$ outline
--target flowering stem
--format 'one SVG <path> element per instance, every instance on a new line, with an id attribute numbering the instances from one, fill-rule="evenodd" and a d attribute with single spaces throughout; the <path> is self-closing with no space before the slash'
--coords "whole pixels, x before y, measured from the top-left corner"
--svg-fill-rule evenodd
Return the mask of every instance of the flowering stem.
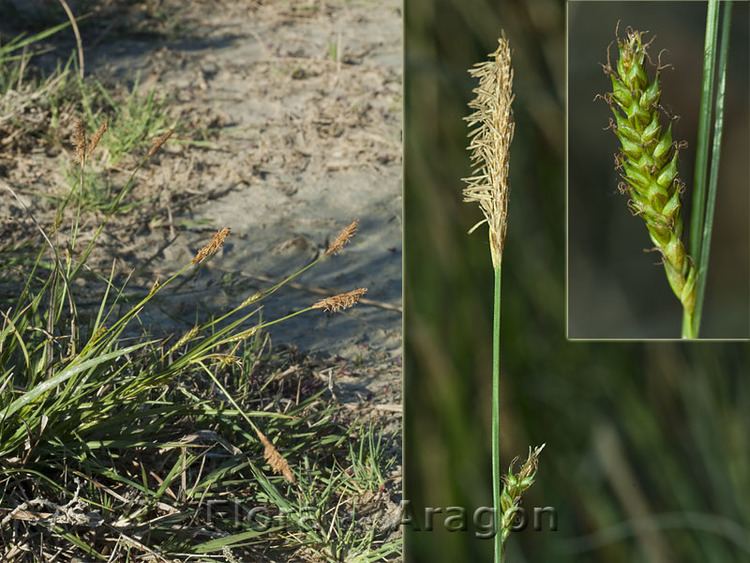
<path id="1" fill-rule="evenodd" d="M 683 312 L 682 329 L 681 337 L 684 339 L 693 339 L 697 337 L 696 329 L 694 319 L 694 314 L 687 310 L 683 308 Z"/>
<path id="2" fill-rule="evenodd" d="M 501 262 L 494 268 L 493 330 L 493 342 L 492 346 L 493 356 L 492 379 L 492 469 L 493 493 L 493 505 L 495 517 L 494 556 L 495 563 L 503 563 L 503 541 L 500 527 L 502 510 L 501 505 L 501 495 L 502 491 L 500 449 L 500 325 L 501 303 Z"/>

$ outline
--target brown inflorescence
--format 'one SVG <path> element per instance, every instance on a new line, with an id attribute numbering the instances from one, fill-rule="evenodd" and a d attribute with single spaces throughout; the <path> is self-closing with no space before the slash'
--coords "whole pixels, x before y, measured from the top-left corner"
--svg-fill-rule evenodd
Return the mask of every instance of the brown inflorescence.
<path id="1" fill-rule="evenodd" d="M 198 251 L 192 260 L 192 264 L 199 264 L 215 254 L 223 245 L 225 240 L 230 233 L 230 229 L 225 227 L 216 232 L 211 241 Z"/>
<path id="2" fill-rule="evenodd" d="M 330 244 L 326 250 L 325 254 L 329 256 L 339 253 L 346 246 L 356 233 L 359 225 L 358 220 L 354 220 L 348 225 L 342 229 L 336 237 Z"/>
<path id="3" fill-rule="evenodd" d="M 91 155 L 96 149 L 103 136 L 108 129 L 108 121 L 104 120 L 98 128 L 92 137 L 88 144 L 87 149 L 87 155 Z"/>
<path id="4" fill-rule="evenodd" d="M 312 305 L 313 308 L 322 309 L 328 312 L 336 312 L 353 307 L 367 292 L 367 288 L 359 288 L 354 290 L 329 297 L 318 301 Z"/>
<path id="5" fill-rule="evenodd" d="M 86 130 L 84 122 L 80 118 L 75 120 L 73 135 L 73 143 L 75 150 L 74 158 L 76 163 L 83 165 L 87 155 L 87 147 Z"/>
<path id="6" fill-rule="evenodd" d="M 276 448 L 261 431 L 256 429 L 256 433 L 264 448 L 264 458 L 275 473 L 283 475 L 286 480 L 291 483 L 295 483 L 295 477 L 289 464 L 286 460 Z"/>
<path id="7" fill-rule="evenodd" d="M 148 151 L 147 156 L 149 158 L 153 157 L 162 147 L 169 139 L 173 134 L 175 130 L 171 129 L 170 130 L 156 138 L 153 142 L 151 146 Z"/>

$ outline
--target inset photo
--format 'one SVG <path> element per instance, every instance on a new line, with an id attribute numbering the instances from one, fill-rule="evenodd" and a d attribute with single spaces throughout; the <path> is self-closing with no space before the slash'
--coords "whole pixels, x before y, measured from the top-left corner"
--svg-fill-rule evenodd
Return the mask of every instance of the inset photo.
<path id="1" fill-rule="evenodd" d="M 750 334 L 750 124 L 748 2 L 607 2 L 573 1 L 568 3 L 567 56 L 567 191 L 568 195 L 567 302 L 567 334 L 570 339 L 593 340 L 702 339 L 745 340 Z"/>

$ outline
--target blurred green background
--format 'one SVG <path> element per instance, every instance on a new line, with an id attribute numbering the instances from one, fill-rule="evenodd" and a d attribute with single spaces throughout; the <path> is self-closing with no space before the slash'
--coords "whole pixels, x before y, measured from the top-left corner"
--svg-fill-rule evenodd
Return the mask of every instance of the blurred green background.
<path id="1" fill-rule="evenodd" d="M 613 154 L 619 149 L 614 133 L 604 130 L 612 113 L 603 101 L 593 101 L 595 94 L 603 94 L 611 86 L 599 63 L 606 62 L 606 47 L 612 40 L 619 19 L 621 37 L 627 26 L 649 32 L 647 40 L 656 36 L 649 52 L 655 63 L 662 49 L 661 63 L 674 65 L 661 73 L 662 105 L 680 118 L 673 123 L 674 140 L 687 140 L 688 147 L 680 152 L 680 178 L 687 184 L 683 212 L 687 232 L 699 113 L 706 6 L 705 2 L 575 2 L 569 4 L 568 64 L 569 98 L 568 134 L 569 158 L 569 336 L 573 338 L 679 338 L 682 311 L 669 287 L 657 253 L 644 254 L 644 250 L 653 248 L 642 220 L 627 211 L 627 197 L 618 193 L 617 184 L 621 181 L 613 167 Z M 746 338 L 750 335 L 750 187 L 748 160 L 750 152 L 750 115 L 748 111 L 748 2 L 734 3 L 725 107 L 726 116 L 710 269 L 701 337 Z M 615 44 L 609 49 L 613 65 L 618 58 Z"/>
<path id="2" fill-rule="evenodd" d="M 536 484 L 524 500 L 527 507 L 554 505 L 559 519 L 557 532 L 529 530 L 511 535 L 508 562 L 750 562 L 750 391 L 746 343 L 592 343 L 567 341 L 565 307 L 565 3 L 548 0 L 496 2 L 447 0 L 406 0 L 405 5 L 405 270 L 405 494 L 419 523 L 425 506 L 462 506 L 470 508 L 490 505 L 490 354 L 492 274 L 486 235 L 465 233 L 480 217 L 477 207 L 461 203 L 461 178 L 468 173 L 464 116 L 473 85 L 465 71 L 495 48 L 500 29 L 505 29 L 514 52 L 517 133 L 512 148 L 510 225 L 504 260 L 503 315 L 502 447 L 505 466 L 532 445 L 546 443 Z M 437 514 L 434 532 L 405 530 L 408 562 L 489 561 L 493 542 L 474 538 L 472 532 L 445 532 Z M 611 33 L 610 22 L 598 22 Z"/>

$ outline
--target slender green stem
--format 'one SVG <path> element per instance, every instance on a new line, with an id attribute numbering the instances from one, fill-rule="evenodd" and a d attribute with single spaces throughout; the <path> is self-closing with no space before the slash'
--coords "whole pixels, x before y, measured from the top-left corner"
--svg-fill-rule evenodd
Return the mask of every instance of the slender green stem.
<path id="1" fill-rule="evenodd" d="M 215 342 L 211 344 L 211 347 L 216 347 L 225 344 L 237 341 L 244 338 L 248 338 L 256 333 L 260 330 L 286 321 L 290 319 L 306 313 L 315 309 L 312 305 L 308 307 L 295 311 L 284 316 L 273 320 L 260 323 L 246 330 L 231 335 Z"/>
<path id="2" fill-rule="evenodd" d="M 709 144 L 711 109 L 713 101 L 714 87 L 714 71 L 716 56 L 716 47 L 718 28 L 718 0 L 709 0 L 707 8 L 702 87 L 700 107 L 695 169 L 693 181 L 693 188 L 690 229 L 689 253 L 696 264 L 700 262 L 701 242 L 706 201 L 706 179 L 709 154 Z"/>
<path id="3" fill-rule="evenodd" d="M 257 433 L 259 432 L 258 426 L 254 423 L 237 402 L 212 371 L 201 361 L 197 361 L 198 365 L 203 369 L 232 405 L 245 420 L 252 429 Z"/>
<path id="4" fill-rule="evenodd" d="M 694 330 L 695 326 L 694 315 L 685 309 L 683 309 L 683 313 L 682 328 L 681 337 L 684 339 L 693 339 L 697 337 L 697 335 Z"/>
<path id="5" fill-rule="evenodd" d="M 493 505 L 495 517 L 494 556 L 495 563 L 503 563 L 503 544 L 500 526 L 502 513 L 501 506 L 502 483 L 501 476 L 500 443 L 500 327 L 501 305 L 501 263 L 495 267 L 494 274 L 493 325 L 493 341 L 492 345 L 493 357 L 492 380 L 492 470 L 493 492 Z"/>
<path id="6" fill-rule="evenodd" d="M 713 224 L 715 211 L 720 160 L 721 144 L 723 129 L 724 102 L 726 89 L 726 74 L 731 26 L 731 14 L 732 4 L 731 0 L 726 0 L 722 5 L 722 16 L 721 41 L 718 64 L 718 82 L 716 94 L 714 113 L 714 121 L 709 178 L 705 217 L 701 242 L 701 247 L 697 278 L 697 292 L 695 310 L 693 321 L 693 331 L 696 337 L 699 331 L 705 293 L 708 271 Z"/>
<path id="7" fill-rule="evenodd" d="M 325 254 L 320 254 L 318 257 L 303 267 L 289 275 L 270 287 L 260 291 L 259 294 L 259 298 L 264 298 L 269 296 L 288 283 L 292 281 L 316 265 L 328 256 Z"/>
<path id="8" fill-rule="evenodd" d="M 216 325 L 252 304 L 257 303 L 276 292 L 279 289 L 319 263 L 326 257 L 322 254 L 307 264 L 268 288 L 260 290 L 249 298 L 219 317 L 211 320 L 204 324 L 202 328 L 204 330 Z"/>

